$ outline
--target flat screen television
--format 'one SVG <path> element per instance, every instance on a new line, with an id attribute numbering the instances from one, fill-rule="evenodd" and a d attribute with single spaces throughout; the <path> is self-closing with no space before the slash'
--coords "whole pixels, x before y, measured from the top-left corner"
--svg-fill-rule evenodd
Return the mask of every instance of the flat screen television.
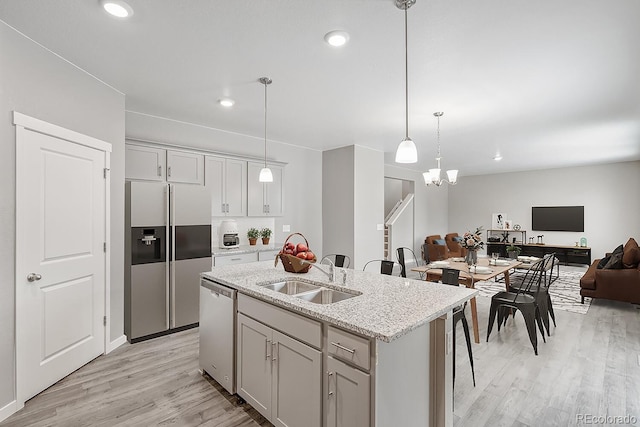
<path id="1" fill-rule="evenodd" d="M 552 206 L 550 207 L 532 207 L 532 230 L 543 231 L 561 231 L 584 232 L 584 206 Z"/>

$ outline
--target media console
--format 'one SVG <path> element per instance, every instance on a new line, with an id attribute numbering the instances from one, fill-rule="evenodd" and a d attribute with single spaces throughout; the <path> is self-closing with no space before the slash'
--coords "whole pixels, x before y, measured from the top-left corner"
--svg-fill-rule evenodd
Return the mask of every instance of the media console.
<path id="1" fill-rule="evenodd" d="M 536 244 L 525 244 L 517 243 L 513 245 L 522 248 L 520 255 L 527 256 L 543 257 L 545 255 L 551 253 L 555 253 L 559 261 L 564 264 L 578 264 L 591 265 L 591 247 L 569 246 L 558 245 Z M 512 243 L 491 242 L 487 242 L 487 255 L 495 252 L 499 253 L 501 257 L 506 257 L 507 253 L 506 248 Z"/>

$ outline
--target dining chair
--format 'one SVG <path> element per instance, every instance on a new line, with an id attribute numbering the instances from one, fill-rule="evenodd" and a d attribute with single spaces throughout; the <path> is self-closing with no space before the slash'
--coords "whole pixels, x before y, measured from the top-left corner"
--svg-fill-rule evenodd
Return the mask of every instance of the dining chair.
<path id="1" fill-rule="evenodd" d="M 396 249 L 396 258 L 401 267 L 400 276 L 406 278 L 407 276 L 407 272 L 406 263 L 412 263 L 416 266 L 420 266 L 420 262 L 413 251 L 413 250 L 407 247 L 400 247 Z M 424 275 L 423 271 L 419 273 L 421 280 Z"/>
<path id="2" fill-rule="evenodd" d="M 471 341 L 468 323 L 465 314 L 467 304 L 466 300 L 463 305 L 455 307 L 453 310 L 453 382 L 455 387 L 455 369 L 456 345 L 456 326 L 459 321 L 461 321 L 463 326 L 472 374 L 473 384 L 475 388 L 475 375 Z M 460 271 L 456 269 L 446 268 L 442 268 L 442 273 L 441 282 L 444 284 L 454 286 L 459 286 L 459 277 Z"/>
<path id="3" fill-rule="evenodd" d="M 523 280 L 523 284 L 520 288 L 508 291 L 499 292 L 492 296 L 487 331 L 487 343 L 497 316 L 498 318 L 498 332 L 502 324 L 511 311 L 516 310 L 521 312 L 524 318 L 530 341 L 534 349 L 535 355 L 538 355 L 537 343 L 537 336 L 536 323 L 542 334 L 543 341 L 546 343 L 540 311 L 537 302 L 537 293 L 532 294 L 532 292 L 538 292 L 542 286 L 542 281 L 543 273 L 542 266 L 545 259 L 539 259 L 527 272 Z"/>
<path id="4" fill-rule="evenodd" d="M 320 262 L 321 263 L 323 263 L 323 261 L 328 260 L 333 263 L 335 267 L 348 268 L 350 265 L 350 258 L 348 255 L 336 254 L 330 254 L 323 256 Z"/>
<path id="5" fill-rule="evenodd" d="M 363 271 L 372 271 L 379 262 L 379 273 L 387 275 L 393 275 L 394 268 L 400 264 L 390 260 L 369 260 L 364 266 Z"/>
<path id="6" fill-rule="evenodd" d="M 534 285 L 526 292 L 536 298 L 536 303 L 539 309 L 542 322 L 546 330 L 548 336 L 550 336 L 550 325 L 549 316 L 553 321 L 554 327 L 556 327 L 555 317 L 549 291 L 549 287 L 552 282 L 552 273 L 556 260 L 555 253 L 549 253 L 544 256 L 540 265 L 541 273 L 542 277 L 540 281 L 540 285 Z M 510 292 L 516 292 L 526 285 L 523 280 L 523 283 L 510 284 Z M 534 263 L 529 270 L 536 268 Z"/>

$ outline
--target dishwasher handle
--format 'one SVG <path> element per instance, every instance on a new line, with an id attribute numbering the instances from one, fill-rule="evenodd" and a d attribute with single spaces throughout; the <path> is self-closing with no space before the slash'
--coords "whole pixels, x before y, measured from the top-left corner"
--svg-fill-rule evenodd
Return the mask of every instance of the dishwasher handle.
<path id="1" fill-rule="evenodd" d="M 214 293 L 228 298 L 235 299 L 237 291 L 236 290 L 205 279 L 201 279 L 200 285 Z"/>

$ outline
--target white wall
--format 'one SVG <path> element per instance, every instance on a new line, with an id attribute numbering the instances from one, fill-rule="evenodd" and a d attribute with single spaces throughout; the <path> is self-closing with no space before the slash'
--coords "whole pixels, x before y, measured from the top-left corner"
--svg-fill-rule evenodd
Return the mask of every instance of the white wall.
<path id="1" fill-rule="evenodd" d="M 15 272 L 15 128 L 12 124 L 12 110 L 112 143 L 113 148 L 111 159 L 111 291 L 111 335 L 114 340 L 123 334 L 123 275 L 124 243 L 124 96 L 18 33 L 0 21 L 0 111 L 0 179 L 2 183 L 0 197 L 0 293 L 0 409 L 14 400 L 15 344 L 14 330 Z"/>
<path id="2" fill-rule="evenodd" d="M 348 255 L 351 260 L 351 265 L 353 269 L 355 248 L 354 241 L 354 193 L 355 189 L 354 178 L 354 164 L 355 146 L 349 146 L 323 152 L 322 166 L 323 170 L 322 179 L 322 192 L 323 254 L 339 254 Z"/>
<path id="3" fill-rule="evenodd" d="M 611 252 L 617 245 L 626 243 L 630 236 L 640 240 L 640 161 L 591 166 L 465 177 L 459 179 L 458 184 L 449 190 L 449 224 L 451 229 L 460 232 L 480 226 L 489 229 L 492 212 L 506 212 L 507 217 L 527 231 L 527 237 L 542 235 L 546 244 L 573 245 L 584 236 L 592 250 L 592 259 L 601 258 L 605 252 Z M 565 232 L 531 231 L 531 206 L 571 206 L 585 206 L 585 232 Z"/>
<path id="4" fill-rule="evenodd" d="M 384 153 L 379 151 L 355 145 L 354 170 L 354 240 L 355 250 L 353 264 L 355 269 L 362 269 L 367 262 L 374 259 L 383 259 L 384 253 L 383 230 L 377 230 L 377 224 L 383 225 L 384 219 Z"/>
<path id="5" fill-rule="evenodd" d="M 397 202 L 403 199 L 402 193 L 403 187 L 403 181 L 398 179 L 385 177 L 384 182 L 384 213 L 385 217 L 389 214 Z"/>
<path id="6" fill-rule="evenodd" d="M 277 242 L 282 242 L 290 233 L 282 231 L 282 225 L 289 225 L 292 232 L 300 232 L 308 239 L 310 247 L 318 254 L 322 253 L 322 153 L 316 150 L 312 150 L 279 142 L 268 141 L 268 159 L 288 163 L 284 168 L 283 182 L 284 216 L 274 218 L 275 228 L 272 238 Z M 177 145 L 199 149 L 210 150 L 228 154 L 260 158 L 264 155 L 264 139 L 260 137 L 253 137 L 197 125 L 126 111 L 126 138 Z"/>

